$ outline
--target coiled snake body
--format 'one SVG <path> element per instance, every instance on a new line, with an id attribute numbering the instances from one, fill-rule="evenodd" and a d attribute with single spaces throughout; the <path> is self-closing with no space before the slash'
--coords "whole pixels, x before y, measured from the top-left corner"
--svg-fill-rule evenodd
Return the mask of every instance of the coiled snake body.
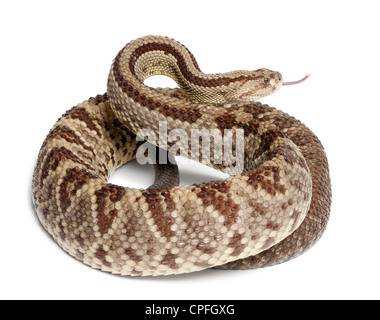
<path id="1" fill-rule="evenodd" d="M 251 72 L 237 71 L 224 74 L 207 75 L 201 72 L 195 59 L 188 49 L 170 38 L 148 36 L 131 42 L 121 50 L 113 62 L 108 81 L 107 93 L 81 103 L 63 115 L 51 130 L 40 151 L 33 178 L 33 201 L 41 223 L 63 249 L 77 259 L 94 268 L 122 275 L 165 275 L 191 272 L 212 267 L 228 269 L 246 269 L 278 264 L 300 255 L 320 238 L 328 221 L 331 199 L 331 189 L 326 155 L 317 137 L 305 126 L 285 113 L 252 100 L 276 91 L 283 82 L 279 73 L 264 69 Z M 115 169 L 134 159 L 139 143 L 135 134 L 146 127 L 157 133 L 159 121 L 167 121 L 168 131 L 180 128 L 189 134 L 192 129 L 216 129 L 224 134 L 224 129 L 244 129 L 244 140 L 236 143 L 244 142 L 245 153 L 242 173 L 225 162 L 216 164 L 213 153 L 202 159 L 205 164 L 233 174 L 228 179 L 204 184 L 178 187 L 178 181 L 160 183 L 160 172 L 156 184 L 147 190 L 120 187 L 107 182 L 110 175 Z M 144 85 L 145 78 L 158 74 L 170 76 L 178 83 L 181 89 L 153 89 Z M 192 155 L 184 142 L 178 149 Z M 167 148 L 175 145 L 176 139 L 167 140 Z"/>

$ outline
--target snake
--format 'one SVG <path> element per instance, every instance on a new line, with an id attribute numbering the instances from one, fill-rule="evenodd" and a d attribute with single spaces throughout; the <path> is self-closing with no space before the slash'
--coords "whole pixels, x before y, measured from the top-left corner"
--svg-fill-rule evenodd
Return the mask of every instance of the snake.
<path id="1" fill-rule="evenodd" d="M 50 130 L 39 152 L 32 179 L 32 196 L 35 209 L 42 225 L 60 247 L 74 258 L 95 269 L 124 276 L 157 276 L 181 274 L 208 269 L 240 270 L 260 268 L 283 263 L 301 255 L 316 243 L 325 231 L 329 219 L 332 194 L 327 156 L 319 139 L 308 127 L 288 114 L 257 101 L 286 85 L 280 73 L 264 68 L 253 71 L 237 71 L 214 74 L 203 73 L 192 53 L 183 44 L 167 37 L 149 35 L 129 42 L 114 58 L 108 78 L 107 92 L 80 103 L 65 113 Z M 244 145 L 242 165 L 238 166 L 227 158 L 217 159 L 216 147 L 207 154 L 200 145 L 197 155 L 201 157 L 200 163 L 229 174 L 226 179 L 183 186 L 179 184 L 179 171 L 176 163 L 156 163 L 156 182 L 147 189 L 123 187 L 108 182 L 116 169 L 136 159 L 138 151 L 145 143 L 138 133 L 147 128 L 158 135 L 160 122 L 165 122 L 168 132 L 180 129 L 189 135 L 195 130 L 216 130 L 223 139 L 232 131 L 232 155 L 237 156 L 239 146 Z M 192 157 L 189 139 L 182 139 L 170 134 L 163 148 L 157 136 L 149 141 L 170 154 Z M 178 88 L 151 88 L 143 82 L 148 78 L 157 75 L 168 76 L 178 83 Z"/>

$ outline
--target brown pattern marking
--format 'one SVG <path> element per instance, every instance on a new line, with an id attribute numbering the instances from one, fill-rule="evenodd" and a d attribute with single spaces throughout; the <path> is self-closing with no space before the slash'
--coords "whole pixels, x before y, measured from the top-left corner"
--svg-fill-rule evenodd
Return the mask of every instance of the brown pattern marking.
<path id="1" fill-rule="evenodd" d="M 182 121 L 186 121 L 190 124 L 196 122 L 198 118 L 202 117 L 199 108 L 195 106 L 195 104 L 189 102 L 189 106 L 183 108 L 179 110 L 175 107 L 170 106 L 159 101 L 154 101 L 153 99 L 149 98 L 142 94 L 135 88 L 124 79 L 121 73 L 119 64 L 120 58 L 120 52 L 115 61 L 113 69 L 114 73 L 115 79 L 122 91 L 128 95 L 128 97 L 132 99 L 137 103 L 152 110 L 156 110 L 166 116 L 174 119 L 178 119 Z"/>
<path id="2" fill-rule="evenodd" d="M 120 140 L 121 144 L 118 142 L 115 143 L 116 150 L 120 150 L 127 142 L 128 141 L 127 134 L 125 127 L 117 118 L 114 119 L 108 122 L 104 122 L 104 127 L 109 133 L 110 131 L 110 138 L 113 140 Z M 130 150 L 126 149 L 124 150 L 125 154 Z M 131 133 L 132 137 L 135 137 L 135 135 Z"/>
<path id="3" fill-rule="evenodd" d="M 97 213 L 98 211 L 97 217 L 98 221 L 99 231 L 102 234 L 106 233 L 112 225 L 113 221 L 117 214 L 117 210 L 114 209 L 105 214 L 105 209 L 107 206 L 107 200 L 113 203 L 120 201 L 125 194 L 125 189 L 122 187 L 110 184 L 108 184 L 101 189 L 95 192 L 97 206 Z"/>
<path id="4" fill-rule="evenodd" d="M 217 117 L 215 119 L 217 126 L 221 131 L 222 135 L 224 135 L 224 129 L 240 128 L 244 130 L 244 136 L 246 137 L 250 135 L 250 134 L 257 135 L 260 125 L 258 121 L 257 120 L 253 120 L 246 122 L 237 121 L 236 119 L 236 115 L 232 112 L 235 110 L 231 107 L 231 112 Z M 262 149 L 258 149 L 260 153 Z M 267 142 L 265 145 L 268 146 Z"/>
<path id="5" fill-rule="evenodd" d="M 135 212 L 131 211 L 127 211 L 124 216 L 128 217 L 128 221 L 125 223 L 124 228 L 127 237 L 132 237 L 135 235 L 137 231 L 141 230 L 138 221 L 136 217 Z M 135 249 L 129 247 L 125 249 L 124 254 L 128 255 L 129 259 L 137 263 L 141 261 L 143 257 L 137 254 Z M 156 250 L 152 249 L 156 243 L 154 238 L 146 238 L 147 245 L 148 243 L 150 248 L 146 250 L 146 254 L 149 255 L 154 255 Z M 135 200 L 138 201 L 138 198 Z"/>
<path id="6" fill-rule="evenodd" d="M 213 254 L 215 251 L 215 249 L 213 248 L 208 244 L 202 242 L 198 244 L 197 243 L 196 249 L 201 251 L 207 254 Z"/>
<path id="7" fill-rule="evenodd" d="M 83 187 L 83 185 L 87 184 L 90 179 L 94 179 L 97 177 L 92 174 L 88 172 L 84 169 L 80 170 L 77 168 L 68 168 L 62 182 L 60 186 L 60 191 L 59 191 L 62 210 L 65 211 L 70 207 L 71 203 L 71 197 L 75 196 L 77 191 Z M 73 185 L 72 191 L 69 191 L 69 185 Z"/>
<path id="8" fill-rule="evenodd" d="M 101 138 L 101 133 L 96 126 L 94 122 L 91 118 L 89 113 L 83 108 L 79 107 L 74 107 L 66 113 L 63 117 L 70 117 L 73 119 L 78 119 L 86 124 L 87 128 L 91 130 L 91 131 L 95 131 L 99 138 L 100 136 Z"/>
<path id="9" fill-rule="evenodd" d="M 103 246 L 100 246 L 96 252 L 95 255 L 95 257 L 101 261 L 104 266 L 108 267 L 112 267 L 112 264 L 106 260 L 107 252 L 105 251 Z"/>
<path id="10" fill-rule="evenodd" d="M 232 200 L 232 196 L 229 192 L 229 190 L 232 182 L 222 181 L 222 182 L 206 184 L 193 189 L 194 192 L 197 192 L 197 196 L 202 199 L 204 207 L 211 205 L 223 215 L 225 219 L 224 226 L 229 227 L 236 222 L 236 217 L 239 210 L 241 207 Z"/>
<path id="11" fill-rule="evenodd" d="M 164 265 L 165 265 L 172 269 L 178 269 L 179 267 L 175 260 L 177 257 L 177 255 L 170 253 L 169 253 L 165 255 L 161 261 L 161 264 Z"/>
<path id="12" fill-rule="evenodd" d="M 42 209 L 42 215 L 43 215 L 46 220 L 49 215 L 50 215 L 50 211 L 49 208 L 46 208 Z"/>
<path id="13" fill-rule="evenodd" d="M 249 175 L 248 184 L 252 185 L 256 191 L 260 185 L 261 189 L 274 196 L 279 192 L 285 194 L 287 188 L 278 181 L 280 181 L 279 168 L 274 166 L 266 166 L 252 171 Z"/>
<path id="14" fill-rule="evenodd" d="M 276 222 L 273 221 L 269 222 L 266 226 L 266 228 L 276 231 L 279 230 L 279 229 L 281 225 L 282 224 L 280 224 Z"/>
<path id="15" fill-rule="evenodd" d="M 57 236 L 63 241 L 65 241 L 67 236 L 66 237 L 66 233 L 64 231 L 65 228 L 62 223 L 63 220 L 61 219 L 58 224 L 59 230 L 61 231 L 57 232 Z"/>
<path id="16" fill-rule="evenodd" d="M 125 255 L 126 253 L 129 257 L 129 259 L 137 263 L 141 261 L 142 259 L 142 257 L 138 255 L 137 255 L 135 250 L 131 248 L 127 248 L 126 250 L 125 248 Z"/>
<path id="17" fill-rule="evenodd" d="M 175 233 L 171 230 L 171 226 L 174 224 L 174 220 L 168 213 L 172 212 L 175 208 L 175 204 L 171 196 L 169 191 L 150 190 L 143 193 L 143 197 L 144 196 L 151 212 L 156 225 L 157 225 L 158 229 L 162 234 L 165 238 L 171 238 Z"/>
<path id="18" fill-rule="evenodd" d="M 257 121 L 263 122 L 266 120 L 265 116 L 260 118 L 259 117 L 266 113 L 271 112 L 275 110 L 275 108 L 271 107 L 267 106 L 269 105 L 264 105 L 261 103 L 257 101 L 253 104 L 248 104 L 243 106 L 243 111 L 252 115 L 253 119 Z"/>
<path id="19" fill-rule="evenodd" d="M 228 244 L 229 248 L 235 248 L 235 249 L 231 254 L 231 256 L 238 256 L 243 250 L 247 245 L 241 244 L 242 236 L 240 233 L 236 232 L 235 233 L 232 239 L 232 241 Z"/>
<path id="20" fill-rule="evenodd" d="M 81 160 L 72 152 L 66 148 L 64 147 L 60 147 L 62 148 L 55 148 L 51 150 L 51 151 L 48 155 L 43 166 L 42 171 L 40 182 L 40 186 L 42 187 L 43 186 L 43 182 L 47 177 L 50 173 L 50 171 L 56 171 L 62 160 L 70 160 L 81 165 L 86 167 L 88 170 L 95 171 L 95 169 Z"/>
<path id="21" fill-rule="evenodd" d="M 96 105 L 100 105 L 98 104 L 104 103 L 108 101 L 108 94 L 106 93 L 102 95 L 96 95 L 98 96 L 89 99 L 89 102 L 93 102 Z"/>
<path id="22" fill-rule="evenodd" d="M 229 129 L 240 124 L 238 123 L 240 122 L 236 121 L 236 115 L 232 113 L 228 113 L 223 115 L 222 115 L 215 118 L 215 121 L 218 127 L 221 131 L 223 136 L 224 133 L 224 129 Z"/>
<path id="23" fill-rule="evenodd" d="M 257 218 L 260 214 L 262 216 L 266 215 L 267 211 L 262 205 L 258 203 L 254 200 L 250 200 L 252 201 L 249 201 L 249 207 L 252 211 L 251 214 L 253 218 Z"/>
<path id="24" fill-rule="evenodd" d="M 225 219 L 224 224 L 227 228 L 231 228 L 232 224 L 236 222 L 236 219 L 240 206 L 233 202 L 232 196 L 229 192 L 231 183 L 226 181 L 221 181 L 221 182 L 205 184 L 193 189 L 193 192 L 197 192 L 198 197 L 203 200 L 204 207 L 212 205 Z M 207 254 L 213 254 L 216 250 L 207 243 L 200 242 L 196 247 L 199 250 Z M 236 238 L 234 243 L 231 243 L 231 247 L 235 247 L 234 254 L 238 255 L 242 250 L 245 247 L 237 244 L 239 242 Z M 191 220 L 190 216 L 187 222 L 185 216 L 185 222 L 189 223 Z"/>
<path id="25" fill-rule="evenodd" d="M 293 226 L 294 228 L 294 226 L 298 220 L 298 219 L 301 214 L 302 213 L 298 210 L 294 209 L 293 213 L 292 213 L 291 217 L 293 220 L 292 228 Z"/>
<path id="26" fill-rule="evenodd" d="M 73 130 L 70 129 L 64 126 L 57 126 L 55 129 L 50 132 L 45 141 L 43 147 L 45 146 L 47 142 L 52 140 L 53 139 L 58 137 L 61 138 L 70 143 L 81 145 L 85 150 L 90 151 L 95 157 L 95 153 L 94 150 L 90 147 L 86 146 Z"/>

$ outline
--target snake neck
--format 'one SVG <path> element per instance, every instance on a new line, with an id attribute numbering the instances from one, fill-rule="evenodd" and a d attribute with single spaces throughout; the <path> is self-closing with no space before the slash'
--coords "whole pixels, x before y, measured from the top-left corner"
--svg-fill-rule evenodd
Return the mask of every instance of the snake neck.
<path id="1" fill-rule="evenodd" d="M 201 71 L 196 60 L 192 54 L 184 45 L 170 38 L 155 36 L 148 36 L 131 42 L 118 55 L 114 63 L 117 64 L 123 78 L 133 82 L 139 86 L 140 90 L 144 90 L 144 81 L 148 78 L 157 75 L 163 75 L 172 78 L 178 85 L 184 94 L 193 101 L 210 104 L 221 104 L 240 101 L 251 101 L 264 96 L 270 94 L 279 89 L 282 83 L 282 78 L 279 73 L 265 69 L 261 69 L 254 71 L 236 71 L 220 74 L 206 74 Z"/>

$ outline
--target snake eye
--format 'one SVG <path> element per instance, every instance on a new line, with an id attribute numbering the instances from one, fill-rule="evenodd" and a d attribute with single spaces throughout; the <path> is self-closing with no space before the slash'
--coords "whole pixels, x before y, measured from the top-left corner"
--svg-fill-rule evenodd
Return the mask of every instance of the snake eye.
<path id="1" fill-rule="evenodd" d="M 270 80 L 269 78 L 265 78 L 264 81 L 265 84 L 267 84 L 271 81 Z"/>

